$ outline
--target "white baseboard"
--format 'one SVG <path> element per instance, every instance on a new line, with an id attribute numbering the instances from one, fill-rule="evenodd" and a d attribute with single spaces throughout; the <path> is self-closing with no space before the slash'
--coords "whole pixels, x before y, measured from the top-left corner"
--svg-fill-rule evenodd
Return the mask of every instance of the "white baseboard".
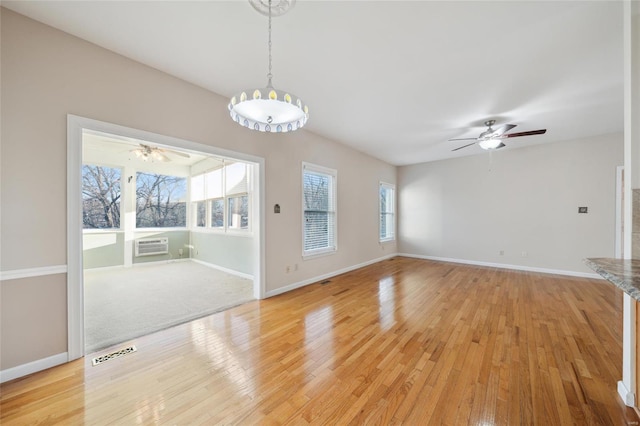
<path id="1" fill-rule="evenodd" d="M 67 265 L 54 265 L 56 266 L 39 267 L 15 270 L 0 271 L 0 281 L 34 277 L 41 276 L 67 273 Z"/>
<path id="2" fill-rule="evenodd" d="M 626 405 L 630 407 L 634 407 L 635 405 L 635 394 L 629 390 L 626 386 L 623 381 L 618 381 L 618 384 L 617 389 L 618 393 L 625 404 Z"/>
<path id="3" fill-rule="evenodd" d="M 301 287 L 345 273 L 382 261 L 396 256 L 397 254 L 393 253 L 380 258 L 375 259 L 345 268 L 325 274 L 308 279 L 298 282 L 266 292 L 265 298 L 271 297 L 291 291 Z"/>
<path id="4" fill-rule="evenodd" d="M 254 279 L 253 275 L 234 270 L 217 265 L 197 259 L 191 258 L 190 260 L 194 262 L 226 273 L 250 280 Z"/>
<path id="5" fill-rule="evenodd" d="M 123 264 L 110 266 L 91 268 L 85 268 L 84 271 L 99 272 L 105 272 L 124 269 L 132 267 L 140 267 L 158 265 L 177 262 L 181 262 L 190 261 L 190 258 L 178 258 L 176 259 L 171 259 L 161 260 L 146 262 L 133 263 L 127 266 Z"/>
<path id="6" fill-rule="evenodd" d="M 109 266 L 90 268 L 83 268 L 84 273 L 85 272 L 106 272 L 128 268 L 124 265 L 112 265 L 114 266 Z"/>
<path id="7" fill-rule="evenodd" d="M 185 262 L 192 260 L 191 258 L 169 258 L 171 259 L 166 259 L 154 261 L 144 262 L 132 263 L 132 267 L 140 267 L 142 266 L 164 264 L 170 263 Z"/>
<path id="8" fill-rule="evenodd" d="M 522 271 L 535 272 L 560 275 L 578 277 L 603 280 L 603 277 L 595 273 L 588 273 L 573 271 L 551 269 L 547 268 L 533 267 L 518 265 L 504 264 L 469 260 L 420 255 L 404 253 L 397 253 L 398 256 L 430 260 L 445 262 L 465 264 L 477 266 L 481 266 Z"/>
<path id="9" fill-rule="evenodd" d="M 0 371 L 0 383 L 2 383 L 53 367 L 59 365 L 63 364 L 68 362 L 68 352 L 62 353 L 21 365 Z"/>

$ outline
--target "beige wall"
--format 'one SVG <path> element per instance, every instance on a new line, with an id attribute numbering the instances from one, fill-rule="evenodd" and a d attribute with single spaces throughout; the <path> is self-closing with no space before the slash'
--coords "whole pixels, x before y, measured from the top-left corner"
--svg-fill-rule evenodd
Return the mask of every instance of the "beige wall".
<path id="1" fill-rule="evenodd" d="M 175 78 L 4 9 L 2 13 L 1 34 L 2 129 L 1 164 L 1 269 L 5 271 L 66 264 L 66 116 L 72 114 L 263 157 L 266 163 L 266 285 L 268 291 L 375 259 L 396 251 L 395 244 L 380 246 L 378 242 L 378 181 L 395 182 L 397 168 L 304 130 L 285 134 L 266 134 L 250 131 L 235 124 L 228 116 L 226 98 Z M 24 280 L 2 281 L 2 370 L 58 353 L 66 348 L 66 337 L 50 327 L 66 320 L 65 289 L 59 285 L 60 276 L 41 277 L 23 288 Z M 301 259 L 301 161 L 311 162 L 338 170 L 338 254 L 306 261 Z M 51 321 L 43 321 L 38 316 L 14 317 L 3 308 L 19 303 L 25 313 L 33 311 L 39 302 L 30 295 L 43 291 L 56 293 L 51 299 Z M 56 343 L 43 348 L 38 341 L 56 338 Z M 287 274 L 284 267 L 298 263 L 298 270 Z M 282 214 L 274 215 L 272 206 L 280 203 Z M 29 341 L 16 347 L 14 340 L 19 336 Z"/>
<path id="2" fill-rule="evenodd" d="M 581 261 L 588 257 L 610 257 L 614 256 L 616 167 L 623 164 L 623 134 L 613 134 L 593 138 L 493 152 L 493 159 L 487 154 L 402 167 L 398 170 L 399 200 L 399 252 L 418 255 L 581 273 L 593 273 Z M 578 214 L 578 206 L 588 206 L 588 214 Z"/>
<path id="3" fill-rule="evenodd" d="M 41 359 L 67 351 L 66 295 L 66 274 L 56 274 L 52 275 L 3 281 L 0 290 L 0 319 L 2 327 L 0 331 L 0 343 L 2 350 L 0 364 L 2 370 L 36 360 Z"/>

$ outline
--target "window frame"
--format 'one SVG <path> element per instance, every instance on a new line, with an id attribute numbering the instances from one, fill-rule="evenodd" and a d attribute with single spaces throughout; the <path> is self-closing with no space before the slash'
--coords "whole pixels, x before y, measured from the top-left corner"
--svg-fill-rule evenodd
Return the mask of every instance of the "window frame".
<path id="1" fill-rule="evenodd" d="M 396 240 L 396 186 L 397 185 L 381 181 L 380 180 L 378 191 L 378 206 L 379 210 L 378 219 L 379 220 L 378 233 L 379 242 L 382 243 L 388 242 L 392 242 Z M 392 195 L 391 199 L 392 203 L 392 207 L 391 212 L 382 212 L 382 197 L 381 192 L 383 189 L 392 191 Z M 392 233 L 391 236 L 382 237 L 382 226 L 383 222 L 382 218 L 383 214 L 392 214 L 392 225 L 391 229 Z"/>
<path id="2" fill-rule="evenodd" d="M 338 174 L 337 170 L 310 163 L 303 162 L 301 173 L 301 226 L 302 258 L 305 260 L 317 257 L 335 254 L 338 250 L 338 198 L 337 187 Z M 331 178 L 331 185 L 329 189 L 329 195 L 333 200 L 333 210 L 328 210 L 333 216 L 333 245 L 328 247 L 305 250 L 305 242 L 306 238 L 305 225 L 305 175 L 307 171 L 311 173 L 327 176 Z"/>

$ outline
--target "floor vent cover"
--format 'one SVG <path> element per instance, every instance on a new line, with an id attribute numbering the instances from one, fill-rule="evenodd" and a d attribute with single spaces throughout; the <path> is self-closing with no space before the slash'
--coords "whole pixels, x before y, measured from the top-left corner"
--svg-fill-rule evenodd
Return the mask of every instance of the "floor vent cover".
<path id="1" fill-rule="evenodd" d="M 100 356 L 92 359 L 92 365 L 95 366 L 116 358 L 132 353 L 137 351 L 135 345 L 132 345 L 123 349 Z"/>

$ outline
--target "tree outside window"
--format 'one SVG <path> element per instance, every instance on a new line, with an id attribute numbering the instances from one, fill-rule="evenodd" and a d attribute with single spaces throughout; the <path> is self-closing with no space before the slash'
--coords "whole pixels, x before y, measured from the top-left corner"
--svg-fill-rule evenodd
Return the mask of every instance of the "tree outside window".
<path id="1" fill-rule="evenodd" d="M 136 176 L 136 227 L 144 228 L 186 227 L 186 178 L 150 173 L 143 173 L 139 172 Z"/>
<path id="2" fill-rule="evenodd" d="M 116 229 L 120 228 L 121 175 L 121 170 L 118 168 L 90 165 L 82 165 L 82 192 L 83 214 L 83 229 Z"/>

